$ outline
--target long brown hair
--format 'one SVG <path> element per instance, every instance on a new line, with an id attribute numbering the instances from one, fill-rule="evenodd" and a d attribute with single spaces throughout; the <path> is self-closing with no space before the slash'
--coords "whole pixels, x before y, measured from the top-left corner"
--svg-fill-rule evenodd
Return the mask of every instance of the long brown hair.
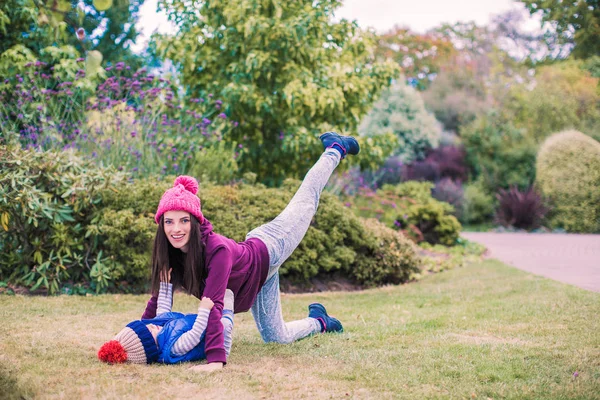
<path id="1" fill-rule="evenodd" d="M 164 231 L 164 214 L 160 219 L 157 229 L 153 247 L 152 259 L 151 263 L 152 267 L 152 293 L 157 296 L 160 286 L 160 271 L 167 271 L 172 267 L 171 278 L 171 282 L 174 288 L 183 287 L 186 292 L 200 299 L 204 289 L 206 276 L 205 261 L 205 244 L 202 240 L 200 228 L 200 224 L 196 217 L 190 215 L 191 227 L 187 254 L 173 247 L 170 243 Z"/>

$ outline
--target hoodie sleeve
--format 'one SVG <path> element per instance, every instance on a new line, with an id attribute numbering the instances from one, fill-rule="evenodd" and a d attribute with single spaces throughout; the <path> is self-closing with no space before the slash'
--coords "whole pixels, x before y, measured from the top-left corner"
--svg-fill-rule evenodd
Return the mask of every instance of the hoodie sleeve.
<path id="1" fill-rule="evenodd" d="M 226 353 L 224 345 L 223 326 L 221 322 L 222 313 L 224 302 L 224 297 L 232 267 L 232 253 L 228 248 L 222 247 L 212 257 L 207 267 L 208 271 L 206 281 L 205 288 L 202 296 L 208 297 L 214 302 L 214 306 L 210 312 L 205 337 L 205 352 L 208 363 L 217 362 L 226 363 Z"/>
<path id="2" fill-rule="evenodd" d="M 142 319 L 152 319 L 156 317 L 157 306 L 158 296 L 154 295 L 150 299 L 147 304 L 146 308 L 141 318 Z"/>

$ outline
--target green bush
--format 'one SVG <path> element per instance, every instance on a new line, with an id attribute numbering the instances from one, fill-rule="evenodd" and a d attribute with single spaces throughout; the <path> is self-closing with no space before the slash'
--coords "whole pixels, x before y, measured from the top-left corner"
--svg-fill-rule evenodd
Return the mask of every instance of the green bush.
<path id="1" fill-rule="evenodd" d="M 529 136 L 525 130 L 515 128 L 512 123 L 497 113 L 490 113 L 479 118 L 461 130 L 461 139 L 467 154 L 466 160 L 470 170 L 472 179 L 480 180 L 485 191 L 489 193 L 495 193 L 500 189 L 506 189 L 512 186 L 516 186 L 523 189 L 528 187 L 533 183 L 535 176 L 535 161 L 537 146 L 533 138 Z"/>
<path id="2" fill-rule="evenodd" d="M 544 196 L 549 199 L 553 207 L 549 219 L 552 226 L 563 228 L 570 232 L 586 232 L 595 233 L 600 232 L 600 143 L 582 133 L 575 131 L 565 131 L 549 137 L 543 144 L 540 149 L 537 160 L 537 171 L 536 184 Z"/>
<path id="3" fill-rule="evenodd" d="M 281 267 L 280 274 L 296 281 L 306 281 L 310 278 L 340 272 L 362 284 L 372 285 L 388 283 L 397 283 L 407 280 L 418 267 L 418 259 L 414 245 L 406 238 L 394 231 L 365 221 L 350 213 L 335 196 L 324 192 L 316 215 L 305 237 L 297 249 Z M 143 275 L 142 262 L 132 265 L 132 261 L 144 260 L 149 265 L 151 240 L 138 240 L 137 236 L 148 238 L 154 237 L 156 226 L 153 222 L 133 224 L 135 218 L 152 221 L 151 217 L 164 190 L 169 187 L 172 178 L 158 183 L 153 179 L 138 180 L 122 187 L 116 192 L 111 190 L 104 192 L 104 206 L 113 211 L 99 210 L 98 215 L 97 229 L 105 234 L 104 245 L 115 272 L 133 278 Z M 238 184 L 226 186 L 202 185 L 199 191 L 204 215 L 212 222 L 216 232 L 241 242 L 250 230 L 275 218 L 285 207 L 299 185 L 299 181 L 287 180 L 282 188 L 274 189 L 259 185 Z M 120 229 L 124 230 L 115 238 L 107 239 Z"/>
<path id="4" fill-rule="evenodd" d="M 417 242 L 424 241 L 434 244 L 454 245 L 459 237 L 461 226 L 456 217 L 452 215 L 454 208 L 450 204 L 436 200 L 431 195 L 431 190 L 434 185 L 429 182 L 422 182 L 410 181 L 395 186 L 391 185 L 385 185 L 376 192 L 364 191 L 349 200 L 349 204 L 357 215 L 368 218 L 376 218 L 390 228 L 400 230 Z"/>
<path id="5" fill-rule="evenodd" d="M 468 224 L 480 224 L 491 220 L 494 213 L 494 198 L 491 194 L 487 193 L 480 180 L 475 182 L 467 185 L 464 190 L 464 195 L 463 212 L 461 222 Z"/>
<path id="6" fill-rule="evenodd" d="M 416 267 L 418 261 L 414 244 L 401 233 L 387 227 L 382 223 L 374 219 L 366 219 L 363 223 L 364 227 L 371 239 L 368 243 L 370 247 L 369 252 L 362 252 L 358 253 L 355 265 L 352 269 L 352 273 L 359 282 L 374 284 L 389 283 L 398 283 L 406 281 L 419 271 Z"/>
<path id="7" fill-rule="evenodd" d="M 108 287 L 107 270 L 96 235 L 87 229 L 93 210 L 97 209 L 101 199 L 99 191 L 106 188 L 113 188 L 124 181 L 124 176 L 109 168 L 96 168 L 91 161 L 77 157 L 72 151 L 52 152 L 39 152 L 0 146 L 0 219 L 2 228 L 0 232 L 0 280 L 6 280 L 35 290 L 42 287 L 52 293 L 58 292 L 60 288 L 71 283 L 88 283 L 92 289 L 100 291 Z"/>
<path id="8" fill-rule="evenodd" d="M 432 114 L 428 113 L 419 92 L 404 83 L 398 83 L 383 92 L 381 97 L 374 105 L 372 109 L 363 120 L 359 128 L 359 133 L 363 136 L 374 136 L 386 133 L 392 133 L 398 137 L 399 143 L 394 155 L 399 155 L 405 162 L 418 158 L 423 158 L 427 149 L 438 146 L 441 135 L 441 126 Z"/>

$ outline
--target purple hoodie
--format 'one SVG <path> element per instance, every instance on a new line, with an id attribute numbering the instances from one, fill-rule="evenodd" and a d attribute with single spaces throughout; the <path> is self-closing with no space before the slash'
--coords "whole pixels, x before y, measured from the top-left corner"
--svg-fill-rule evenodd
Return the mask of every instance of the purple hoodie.
<path id="1" fill-rule="evenodd" d="M 235 313 L 245 312 L 249 310 L 266 279 L 269 267 L 269 258 L 267 248 L 261 240 L 254 238 L 238 243 L 233 240 L 213 232 L 212 224 L 205 218 L 201 225 L 202 240 L 206 243 L 206 253 L 205 263 L 207 271 L 203 296 L 208 297 L 214 302 L 214 306 L 210 313 L 206 331 L 205 342 L 206 357 L 208 362 L 221 362 L 226 363 L 226 355 L 223 342 L 223 327 L 220 321 L 222 314 L 224 294 L 227 288 L 233 291 L 235 299 L 234 308 Z M 142 319 L 147 319 L 156 317 L 157 300 L 154 295 L 148 303 Z"/>

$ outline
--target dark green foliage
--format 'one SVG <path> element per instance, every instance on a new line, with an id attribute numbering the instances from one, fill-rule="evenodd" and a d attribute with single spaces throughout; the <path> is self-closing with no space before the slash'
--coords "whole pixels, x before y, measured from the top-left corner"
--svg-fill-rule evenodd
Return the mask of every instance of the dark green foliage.
<path id="1" fill-rule="evenodd" d="M 71 151 L 57 152 L 36 152 L 0 147 L 0 219 L 2 228 L 0 232 L 0 280 L 7 280 L 33 289 L 44 288 L 53 294 L 68 282 L 88 282 L 91 273 L 98 278 L 91 286 L 100 290 L 108 285 L 102 254 L 98 253 L 96 236 L 86 230 L 93 212 L 101 201 L 99 190 L 112 187 L 123 180 L 123 176 L 110 169 L 96 168 L 91 163 L 76 156 Z"/>
<path id="2" fill-rule="evenodd" d="M 523 130 L 514 128 L 510 121 L 505 120 L 497 114 L 490 114 L 479 118 L 461 131 L 461 139 L 467 154 L 466 161 L 470 170 L 472 179 L 480 179 L 488 193 L 495 193 L 499 189 L 505 189 L 512 185 L 522 188 L 526 188 L 532 184 L 535 176 L 535 160 L 537 148 L 535 141 Z"/>
<path id="3" fill-rule="evenodd" d="M 464 197 L 463 210 L 461 222 L 465 224 L 479 224 L 491 220 L 494 213 L 494 205 L 495 207 L 494 197 L 486 192 L 480 181 L 479 181 L 464 186 Z"/>

